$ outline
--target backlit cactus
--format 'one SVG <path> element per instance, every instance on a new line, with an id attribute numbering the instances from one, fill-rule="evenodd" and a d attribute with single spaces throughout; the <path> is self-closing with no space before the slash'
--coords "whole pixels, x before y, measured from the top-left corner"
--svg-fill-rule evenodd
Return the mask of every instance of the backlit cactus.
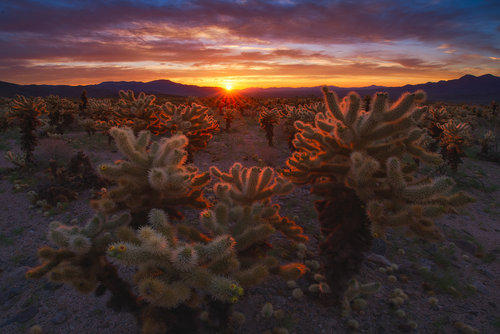
<path id="1" fill-rule="evenodd" d="M 259 121 L 261 128 L 265 131 L 269 146 L 273 146 L 274 125 L 279 123 L 279 112 L 277 108 L 271 109 L 263 107 L 262 108 L 259 113 Z"/>
<path id="2" fill-rule="evenodd" d="M 175 207 L 188 206 L 199 208 L 205 208 L 207 204 L 202 194 L 202 189 L 207 183 L 210 177 L 208 172 L 200 173 L 196 167 L 185 165 L 187 138 L 182 135 L 177 135 L 170 138 L 164 138 L 150 145 L 150 133 L 142 130 L 136 137 L 131 129 L 127 128 L 122 129 L 114 127 L 110 131 L 120 152 L 125 156 L 126 160 L 116 162 L 112 165 L 108 164 L 99 165 L 98 172 L 102 177 L 117 182 L 116 186 L 112 188 L 100 199 L 92 203 L 95 209 L 106 212 L 112 212 L 124 209 L 130 209 L 133 213 L 144 213 L 153 208 L 165 209 L 173 216 L 180 216 Z"/>
<path id="3" fill-rule="evenodd" d="M 291 191 L 293 185 L 279 177 L 275 177 L 273 169 L 269 167 L 263 168 L 256 167 L 248 168 L 243 168 L 239 163 L 235 163 L 228 173 L 223 173 L 215 167 L 211 167 L 211 173 L 220 181 L 214 185 L 215 194 L 218 201 L 211 210 L 205 210 L 201 215 L 201 222 L 204 227 L 216 235 L 230 234 L 235 240 L 235 248 L 238 253 L 238 257 L 242 265 L 241 269 L 235 276 L 244 287 L 255 285 L 265 279 L 269 273 L 276 273 L 288 280 L 293 280 L 303 274 L 305 268 L 302 264 L 294 263 L 279 266 L 277 259 L 267 254 L 269 237 L 277 231 L 281 232 L 285 237 L 295 242 L 303 242 L 308 240 L 301 227 L 296 225 L 294 221 L 279 215 L 279 205 L 271 202 L 271 196 L 285 194 Z"/>
<path id="4" fill-rule="evenodd" d="M 154 114 L 156 110 L 154 103 L 155 97 L 154 95 L 147 95 L 142 91 L 136 98 L 133 91 L 129 90 L 127 92 L 119 91 L 120 99 L 118 102 L 118 108 L 114 112 L 114 116 L 118 121 L 120 126 L 127 126 L 132 128 L 135 134 L 142 130 L 148 129 L 152 124 L 155 118 Z"/>
<path id="5" fill-rule="evenodd" d="M 177 105 L 167 102 L 161 106 L 156 115 L 156 119 L 152 127 L 152 131 L 156 134 L 160 134 L 167 133 L 172 135 L 177 134 L 184 134 L 188 139 L 189 143 L 187 147 L 188 155 L 188 161 L 192 162 L 192 154 L 197 151 L 206 147 L 214 132 L 218 130 L 219 126 L 213 117 L 211 112 L 207 107 L 193 103 L 191 106 L 187 105 Z"/>
<path id="6" fill-rule="evenodd" d="M 29 98 L 19 95 L 12 101 L 10 108 L 9 118 L 20 127 L 22 135 L 21 138 L 21 148 L 24 153 L 24 160 L 28 163 L 33 163 L 33 152 L 37 143 L 37 139 L 35 133 L 36 128 L 41 124 L 38 116 L 46 111 L 45 102 L 40 98 Z"/>
<path id="7" fill-rule="evenodd" d="M 469 125 L 465 123 L 450 119 L 448 122 L 438 126 L 442 131 L 441 135 L 441 153 L 452 169 L 456 171 L 458 167 L 458 164 L 462 162 L 461 157 L 465 156 L 464 149 L 469 143 L 471 138 L 471 129 Z"/>
<path id="8" fill-rule="evenodd" d="M 297 150 L 287 162 L 288 168 L 283 172 L 294 184 L 313 184 L 312 191 L 326 199 L 317 203 L 322 231 L 325 238 L 320 247 L 323 267 L 333 291 L 339 284 L 343 287 L 350 276 L 358 267 L 363 258 L 363 252 L 369 249 L 372 236 L 381 238 L 388 227 L 404 228 L 409 234 L 428 239 L 436 239 L 440 236 L 433 222 L 434 218 L 454 207 L 463 205 L 472 200 L 463 193 L 448 195 L 454 183 L 448 178 L 432 180 L 428 178 L 416 179 L 414 173 L 417 167 L 413 159 L 433 164 L 441 163 L 441 156 L 426 151 L 418 144 L 424 131 L 417 127 L 425 112 L 426 108 L 416 107 L 416 103 L 424 101 L 426 95 L 420 91 L 412 94 L 406 93 L 390 107 L 387 93 L 375 94 L 369 113 L 361 109 L 361 100 L 358 94 L 350 93 L 340 104 L 335 94 L 325 88 L 324 94 L 328 112 L 317 114 L 313 125 L 297 121 L 296 125 L 299 131 L 294 141 Z"/>

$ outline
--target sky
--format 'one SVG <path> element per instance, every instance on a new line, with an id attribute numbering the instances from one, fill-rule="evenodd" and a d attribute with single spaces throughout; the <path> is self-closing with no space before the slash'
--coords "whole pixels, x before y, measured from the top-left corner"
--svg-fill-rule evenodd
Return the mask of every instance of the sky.
<path id="1" fill-rule="evenodd" d="M 489 73 L 500 77 L 500 0 L 466 0 L 383 0 L 379 1 L 242 0 L 167 1 L 157 0 L 127 1 L 101 0 L 72 1 L 52 0 L 1 0 L 0 5 L 0 80 L 20 84 L 56 84 L 83 85 L 111 81 L 146 81 L 168 79 L 179 83 L 222 87 L 230 85 L 237 89 L 252 87 L 305 87 L 323 85 L 358 87 L 373 85 L 397 86 L 458 78 L 466 74 L 481 75 Z"/>

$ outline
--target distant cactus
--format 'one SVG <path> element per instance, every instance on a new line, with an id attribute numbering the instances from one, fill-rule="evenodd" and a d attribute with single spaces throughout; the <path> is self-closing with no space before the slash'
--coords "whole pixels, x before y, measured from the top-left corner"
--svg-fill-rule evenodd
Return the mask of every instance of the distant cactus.
<path id="1" fill-rule="evenodd" d="M 414 173 L 416 166 L 409 157 L 433 164 L 442 162 L 440 156 L 426 151 L 417 144 L 424 132 L 417 127 L 426 108 L 416 108 L 415 103 L 424 101 L 425 95 L 421 91 L 411 94 L 405 94 L 389 108 L 387 93 L 377 93 L 374 97 L 371 110 L 366 113 L 361 107 L 361 98 L 355 93 L 350 93 L 340 105 L 335 94 L 325 88 L 324 93 L 328 111 L 317 114 L 314 125 L 296 122 L 299 131 L 293 143 L 298 150 L 287 162 L 288 168 L 283 172 L 294 184 L 313 184 L 312 191 L 326 199 L 317 203 L 322 232 L 325 238 L 320 245 L 320 253 L 324 272 L 333 291 L 341 290 L 363 259 L 363 252 L 369 249 L 371 237 L 382 237 L 389 226 L 403 228 L 409 234 L 428 239 L 437 239 L 440 235 L 435 226 L 432 219 L 453 207 L 463 205 L 472 199 L 464 194 L 447 195 L 454 182 L 449 178 L 429 179 L 416 179 Z"/>
<path id="2" fill-rule="evenodd" d="M 433 141 L 427 147 L 430 151 L 435 152 L 438 148 L 442 132 L 441 125 L 445 123 L 450 117 L 445 107 L 430 107 L 424 118 L 426 122 L 426 126 L 429 134 L 433 139 Z"/>
<path id="3" fill-rule="evenodd" d="M 279 122 L 279 113 L 278 109 L 274 109 L 262 108 L 259 114 L 259 121 L 261 128 L 265 131 L 267 140 L 269 146 L 273 146 L 274 126 L 276 124 Z"/>
<path id="4" fill-rule="evenodd" d="M 155 119 L 154 114 L 156 110 L 154 103 L 156 97 L 153 95 L 147 95 L 142 91 L 136 98 L 133 91 L 129 90 L 125 92 L 121 90 L 119 93 L 120 99 L 118 102 L 118 108 L 114 112 L 114 116 L 118 121 L 120 126 L 127 126 L 133 129 L 135 135 L 140 131 L 148 129 L 153 123 Z"/>
<path id="5" fill-rule="evenodd" d="M 40 98 L 26 98 L 23 96 L 19 95 L 12 101 L 10 117 L 14 119 L 14 121 L 21 129 L 22 136 L 21 137 L 21 148 L 26 156 L 24 158 L 27 164 L 33 163 L 33 152 L 37 143 L 37 139 L 35 133 L 36 128 L 40 125 L 40 122 L 38 116 L 46 111 L 45 102 Z"/>
<path id="6" fill-rule="evenodd" d="M 493 145 L 496 141 L 496 137 L 493 131 L 489 130 L 479 139 L 480 148 L 481 146 L 480 155 L 484 157 L 488 157 L 490 154 L 493 147 Z"/>
<path id="7" fill-rule="evenodd" d="M 471 134 L 471 130 L 469 125 L 465 123 L 454 120 L 449 120 L 448 122 L 438 126 L 442 130 L 441 137 L 441 153 L 443 157 L 448 163 L 452 170 L 456 171 L 458 167 L 458 164 L 462 163 L 461 157 L 465 156 L 464 150 L 465 146 L 469 145 Z"/>
<path id="8" fill-rule="evenodd" d="M 71 126 L 75 118 L 74 116 L 76 113 L 77 105 L 71 101 L 67 99 L 58 96 L 50 95 L 44 99 L 49 120 L 49 126 L 48 133 L 62 134 Z"/>
<path id="9" fill-rule="evenodd" d="M 150 131 L 141 131 L 136 137 L 130 128 L 121 129 L 114 127 L 110 131 L 120 152 L 125 156 L 126 160 L 117 162 L 113 165 L 105 164 L 100 165 L 98 172 L 104 178 L 119 183 L 111 189 L 99 200 L 95 200 L 92 204 L 98 211 L 113 212 L 129 208 L 133 214 L 144 214 L 154 207 L 166 210 L 173 217 L 183 216 L 175 209 L 181 206 L 189 206 L 199 208 L 205 208 L 207 203 L 202 194 L 202 189 L 210 179 L 208 172 L 200 173 L 197 168 L 185 165 L 187 138 L 182 135 L 162 139 L 150 145 Z"/>
<path id="10" fill-rule="evenodd" d="M 187 151 L 188 153 L 188 162 L 192 162 L 194 152 L 205 148 L 212 137 L 214 132 L 218 131 L 219 127 L 218 123 L 216 122 L 208 108 L 194 103 L 191 106 L 187 105 L 177 105 L 167 102 L 161 106 L 156 115 L 156 120 L 152 127 L 152 131 L 156 134 L 162 134 L 166 133 L 170 135 L 181 134 L 187 137 L 188 141 Z"/>
<path id="11" fill-rule="evenodd" d="M 223 117 L 225 121 L 225 130 L 228 131 L 230 130 L 231 124 L 235 116 L 235 114 L 236 110 L 231 108 L 223 108 Z"/>

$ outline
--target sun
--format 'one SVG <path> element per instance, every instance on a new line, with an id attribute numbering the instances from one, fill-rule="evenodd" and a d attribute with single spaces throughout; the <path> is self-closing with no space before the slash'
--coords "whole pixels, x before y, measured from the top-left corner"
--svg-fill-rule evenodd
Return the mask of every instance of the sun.
<path id="1" fill-rule="evenodd" d="M 232 85 L 231 84 L 227 84 L 226 83 L 225 88 L 227 91 L 231 91 L 232 87 Z"/>

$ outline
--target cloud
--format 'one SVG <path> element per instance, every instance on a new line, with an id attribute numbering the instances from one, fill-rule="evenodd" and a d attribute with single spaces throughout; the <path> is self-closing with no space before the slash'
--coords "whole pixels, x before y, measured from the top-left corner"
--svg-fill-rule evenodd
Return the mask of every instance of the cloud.
<path id="1" fill-rule="evenodd" d="M 169 1 L 149 0 L 139 1 L 89 0 L 84 2 L 17 0 L 4 0 L 0 5 L 0 68 L 1 79 L 16 82 L 59 82 L 67 75 L 68 80 L 83 82 L 109 80 L 144 80 L 161 78 L 202 78 L 214 76 L 240 76 L 248 78 L 274 76 L 307 81 L 307 71 L 313 79 L 343 75 L 351 75 L 366 78 L 378 75 L 403 79 L 423 75 L 436 77 L 440 71 L 445 76 L 457 73 L 456 66 L 452 62 L 462 55 L 475 54 L 480 58 L 465 58 L 459 64 L 480 67 L 492 73 L 499 73 L 498 63 L 491 60 L 500 56 L 500 39 L 497 20 L 493 14 L 500 12 L 500 6 L 490 1 L 461 2 L 447 1 L 430 2 L 425 1 L 403 2 L 395 0 L 367 1 L 273 1 L 265 0 L 243 1 L 214 0 L 196 1 Z M 163 68 L 176 71 L 161 72 Z"/>

